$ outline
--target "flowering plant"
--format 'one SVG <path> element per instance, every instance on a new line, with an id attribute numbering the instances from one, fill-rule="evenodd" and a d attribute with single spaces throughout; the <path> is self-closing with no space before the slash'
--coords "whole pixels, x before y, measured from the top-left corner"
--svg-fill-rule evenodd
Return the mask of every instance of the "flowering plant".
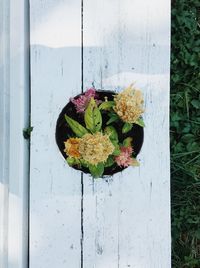
<path id="1" fill-rule="evenodd" d="M 60 116 L 60 120 L 65 120 L 65 124 L 63 131 L 61 146 L 59 146 L 67 162 L 70 166 L 91 174 L 95 179 L 104 175 L 111 175 L 130 166 L 138 166 L 139 162 L 135 159 L 141 147 L 136 141 L 135 133 L 139 133 L 141 137 L 139 139 L 142 144 L 143 132 L 144 123 L 141 115 L 144 113 L 142 92 L 131 85 L 119 93 L 104 91 L 98 91 L 94 88 L 90 88 L 84 93 L 75 97 L 70 99 L 70 103 L 64 109 Z M 59 119 L 56 127 L 59 129 Z M 58 137 L 57 144 L 59 139 Z"/>

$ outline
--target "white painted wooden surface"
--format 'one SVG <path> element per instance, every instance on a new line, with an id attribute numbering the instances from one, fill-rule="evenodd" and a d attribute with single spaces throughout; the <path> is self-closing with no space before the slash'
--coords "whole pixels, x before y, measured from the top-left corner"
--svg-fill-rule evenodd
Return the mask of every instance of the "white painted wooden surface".
<path id="1" fill-rule="evenodd" d="M 31 115 L 34 128 L 31 143 L 31 188 L 30 213 L 31 217 L 30 242 L 30 267 L 56 267 L 113 268 L 117 267 L 156 268 L 170 268 L 170 220 L 169 153 L 169 68 L 170 42 L 170 0 L 154 0 L 150 1 L 128 0 L 83 0 L 83 7 L 81 1 L 59 0 L 43 1 L 31 0 L 30 12 L 31 19 Z M 91 177 L 84 175 L 82 179 L 80 173 L 69 168 L 65 163 L 56 146 L 54 137 L 56 120 L 59 113 L 70 97 L 81 91 L 81 70 L 83 77 L 83 88 L 90 87 L 93 82 L 97 88 L 112 89 L 123 87 L 134 81 L 144 92 L 146 109 L 145 118 L 146 127 L 143 147 L 139 157 L 141 164 L 140 168 L 130 168 L 108 180 L 99 180 L 93 181 Z M 83 26 L 83 44 L 81 41 L 81 26 Z M 81 59 L 81 50 L 83 46 L 83 70 Z"/>
<path id="2" fill-rule="evenodd" d="M 9 1 L 5 0 L 0 0 L 0 153 L 0 246 L 0 268 L 28 268 L 28 181 L 29 165 L 28 142 L 24 140 L 22 133 L 23 129 L 28 126 L 29 120 L 29 70 L 28 47 L 28 3 L 24 0 Z"/>
<path id="3" fill-rule="evenodd" d="M 81 178 L 80 173 L 68 167 L 58 149 L 55 140 L 55 133 L 56 121 L 59 114 L 68 101 L 71 95 L 75 95 L 80 92 L 81 84 L 81 48 L 76 44 L 72 44 L 71 38 L 73 38 L 72 29 L 77 42 L 80 44 L 81 36 L 80 30 L 81 26 L 81 15 L 80 2 L 78 1 L 74 4 L 69 1 L 43 1 L 34 0 L 30 1 L 31 19 L 31 123 L 34 128 L 31 140 L 31 158 L 30 181 L 30 268 L 60 267 L 79 267 L 81 260 L 81 246 L 80 242 L 81 234 Z M 60 38 L 66 42 L 60 42 L 60 48 L 49 47 L 49 41 L 58 42 Z M 73 20 L 74 24 L 70 25 L 69 17 Z M 43 39 L 46 38 L 43 42 L 39 42 L 39 37 Z"/>

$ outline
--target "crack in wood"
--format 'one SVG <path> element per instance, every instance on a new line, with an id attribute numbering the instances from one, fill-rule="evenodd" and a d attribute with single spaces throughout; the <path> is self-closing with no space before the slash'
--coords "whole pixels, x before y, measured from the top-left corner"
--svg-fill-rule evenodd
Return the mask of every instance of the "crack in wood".
<path id="1" fill-rule="evenodd" d="M 84 199 L 83 201 L 84 191 L 83 175 L 83 171 L 81 174 L 81 242 L 80 240 L 81 244 L 81 268 L 83 268 L 83 259 L 84 255 L 83 248 L 84 235 L 84 231 L 83 220 L 84 222 L 83 215 L 83 205 Z"/>
<path id="2" fill-rule="evenodd" d="M 84 252 L 83 245 L 84 235 L 84 231 L 83 220 L 84 222 L 83 215 L 83 205 L 84 199 L 83 201 L 84 195 L 84 188 L 83 175 L 83 171 L 81 174 L 81 268 L 83 268 L 83 262 Z M 83 78 L 84 80 L 83 73 L 83 0 L 81 0 L 81 91 L 83 94 Z"/>

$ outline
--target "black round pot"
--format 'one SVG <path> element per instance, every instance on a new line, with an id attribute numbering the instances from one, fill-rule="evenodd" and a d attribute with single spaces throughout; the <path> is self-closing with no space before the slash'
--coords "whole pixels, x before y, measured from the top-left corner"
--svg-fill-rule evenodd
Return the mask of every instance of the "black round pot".
<path id="1" fill-rule="evenodd" d="M 82 113 L 77 113 L 74 104 L 70 101 L 63 109 L 58 118 L 56 126 L 56 142 L 62 155 L 66 159 L 67 157 L 64 151 L 65 145 L 64 147 L 64 143 L 69 137 L 74 137 L 72 130 L 68 127 L 64 117 L 65 113 L 66 114 L 84 126 L 84 117 Z M 122 143 L 125 138 L 129 137 L 133 137 L 133 144 L 134 156 L 136 157 L 140 151 L 142 146 L 143 142 L 144 133 L 143 128 L 135 124 L 134 124 L 132 130 L 124 134 L 121 132 L 124 122 L 120 121 L 116 122 L 118 123 L 113 122 L 112 125 L 117 130 L 118 134 L 119 142 Z M 112 91 L 97 90 L 98 99 L 104 101 L 106 96 L 109 100 L 113 100 L 113 97 L 116 93 Z M 120 167 L 115 163 L 112 167 L 106 167 L 103 175 L 112 175 L 125 169 L 124 167 Z M 103 130 L 106 126 L 106 122 L 110 119 L 104 110 L 102 113 L 102 126 Z M 85 173 L 89 173 L 89 169 L 75 165 L 71 167 L 77 170 L 79 170 Z M 81 96 L 83 94 L 80 94 L 75 97 L 75 99 Z"/>

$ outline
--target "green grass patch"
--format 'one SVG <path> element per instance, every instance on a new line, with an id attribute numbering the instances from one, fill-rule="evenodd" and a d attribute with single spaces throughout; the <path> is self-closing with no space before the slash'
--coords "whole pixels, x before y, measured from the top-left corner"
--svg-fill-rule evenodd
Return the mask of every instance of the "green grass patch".
<path id="1" fill-rule="evenodd" d="M 180 1 L 172 1 L 172 31 L 171 64 L 171 116 L 170 121 L 171 127 L 170 131 L 171 137 L 171 187 L 172 209 L 172 268 L 200 268 L 200 1 L 194 0 L 190 1 L 186 0 Z"/>

